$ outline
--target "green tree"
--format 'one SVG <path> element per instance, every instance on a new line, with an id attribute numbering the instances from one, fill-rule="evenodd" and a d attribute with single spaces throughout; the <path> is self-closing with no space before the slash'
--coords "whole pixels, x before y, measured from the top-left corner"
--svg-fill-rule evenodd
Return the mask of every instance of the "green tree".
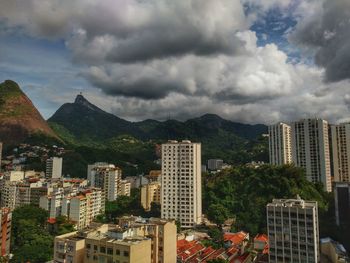
<path id="1" fill-rule="evenodd" d="M 11 262 L 44 262 L 48 261 L 52 258 L 53 248 L 53 236 L 46 230 L 45 226 L 48 216 L 47 211 L 37 207 L 27 205 L 22 207 L 16 208 L 13 213 L 12 224 L 12 252 L 14 256 Z"/>

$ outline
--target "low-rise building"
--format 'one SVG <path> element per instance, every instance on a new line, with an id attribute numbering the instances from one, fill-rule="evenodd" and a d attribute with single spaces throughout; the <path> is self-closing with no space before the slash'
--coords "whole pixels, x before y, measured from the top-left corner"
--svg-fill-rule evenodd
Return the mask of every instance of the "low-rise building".
<path id="1" fill-rule="evenodd" d="M 327 262 L 336 263 L 343 263 L 350 262 L 350 258 L 348 256 L 347 252 L 342 244 L 339 243 L 335 241 L 328 237 L 327 238 L 323 238 L 320 240 L 321 258 L 326 259 L 329 261 Z"/>
<path id="2" fill-rule="evenodd" d="M 102 190 L 98 188 L 89 188 L 85 189 L 76 189 L 66 194 L 63 189 L 58 190 L 46 196 L 42 196 L 40 199 L 40 207 L 48 211 L 49 211 L 49 218 L 52 220 L 59 216 L 66 216 L 68 219 L 76 224 L 77 229 L 81 229 L 89 226 L 96 217 L 101 214 L 105 212 L 105 200 L 104 195 Z"/>
<path id="3" fill-rule="evenodd" d="M 149 263 L 176 263 L 176 226 L 174 221 L 151 218 L 152 219 L 143 219 L 135 217 L 124 217 L 119 219 L 119 225 L 98 224 L 94 224 L 83 230 L 56 237 L 54 248 L 54 262 L 59 263 L 69 262 L 78 263 L 112 262 Z"/>

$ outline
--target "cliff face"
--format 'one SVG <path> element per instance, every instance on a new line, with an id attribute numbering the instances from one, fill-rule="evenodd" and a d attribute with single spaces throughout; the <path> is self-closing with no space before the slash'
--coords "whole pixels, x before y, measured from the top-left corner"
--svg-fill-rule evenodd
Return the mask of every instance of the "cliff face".
<path id="1" fill-rule="evenodd" d="M 6 144 L 16 144 L 35 134 L 40 134 L 55 138 L 57 138 L 56 134 L 51 129 L 30 100 L 22 91 L 16 82 L 9 80 L 7 80 L 0 84 L 0 141 Z"/>

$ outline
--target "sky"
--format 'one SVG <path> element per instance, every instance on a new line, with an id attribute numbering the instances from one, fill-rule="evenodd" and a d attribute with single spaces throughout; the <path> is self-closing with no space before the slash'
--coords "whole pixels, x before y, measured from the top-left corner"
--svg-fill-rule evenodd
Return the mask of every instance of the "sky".
<path id="1" fill-rule="evenodd" d="M 75 96 L 81 92 L 91 102 L 103 109 L 125 119 L 136 121 L 151 118 L 161 120 L 171 118 L 183 120 L 209 113 L 217 114 L 226 119 L 246 123 L 260 123 L 269 124 L 279 121 L 291 121 L 303 118 L 323 118 L 333 123 L 350 121 L 350 0 L 163 0 L 5 0 L 0 0 L 0 82 L 9 79 L 17 81 L 45 118 L 49 118 L 63 103 L 74 101 Z"/>

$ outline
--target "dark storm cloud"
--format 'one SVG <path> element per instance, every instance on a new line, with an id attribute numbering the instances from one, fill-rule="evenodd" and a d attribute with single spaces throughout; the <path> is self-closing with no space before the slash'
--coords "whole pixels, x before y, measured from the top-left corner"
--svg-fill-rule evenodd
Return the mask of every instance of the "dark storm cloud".
<path id="1" fill-rule="evenodd" d="M 305 17 L 299 22 L 295 31 L 291 36 L 291 40 L 298 44 L 307 46 L 315 50 L 315 60 L 316 64 L 325 68 L 325 80 L 331 82 L 338 81 L 350 78 L 350 0 L 329 0 L 324 2 L 322 10 L 322 13 L 316 13 L 311 17 Z"/>

